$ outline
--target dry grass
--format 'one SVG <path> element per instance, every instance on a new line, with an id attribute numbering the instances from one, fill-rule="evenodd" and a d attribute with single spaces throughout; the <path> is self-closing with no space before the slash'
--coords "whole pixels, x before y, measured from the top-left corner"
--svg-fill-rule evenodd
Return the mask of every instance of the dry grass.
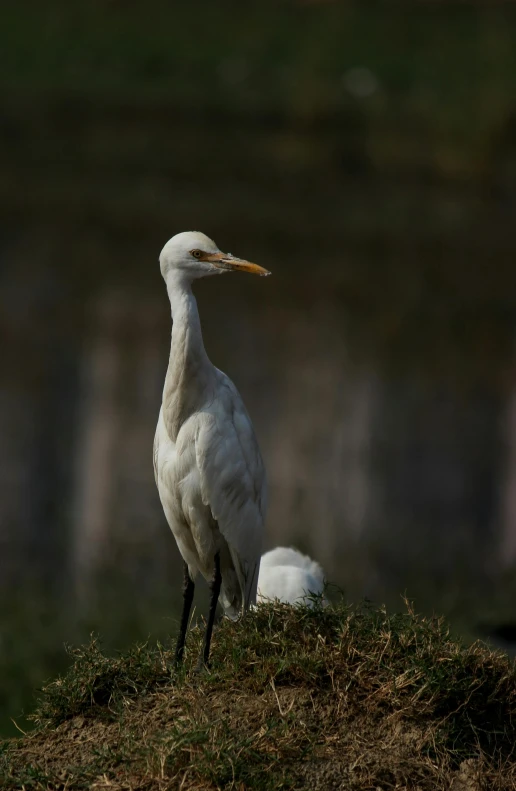
<path id="1" fill-rule="evenodd" d="M 76 660 L 67 675 L 47 685 L 34 715 L 37 729 L 26 737 L 4 743 L 0 759 L 0 787 L 6 791 L 17 789 L 161 789 L 354 789 L 397 789 L 470 791 L 516 789 L 516 677 L 513 662 L 479 643 L 467 648 L 451 639 L 442 620 L 417 618 L 411 611 L 392 615 L 370 608 L 298 608 L 268 605 L 257 608 L 243 623 L 221 622 L 214 636 L 212 670 L 198 676 L 193 671 L 201 636 L 196 628 L 189 636 L 189 651 L 184 669 L 178 674 L 171 669 L 171 652 L 160 647 L 140 646 L 115 659 L 104 656 L 96 641 L 73 652 Z"/>

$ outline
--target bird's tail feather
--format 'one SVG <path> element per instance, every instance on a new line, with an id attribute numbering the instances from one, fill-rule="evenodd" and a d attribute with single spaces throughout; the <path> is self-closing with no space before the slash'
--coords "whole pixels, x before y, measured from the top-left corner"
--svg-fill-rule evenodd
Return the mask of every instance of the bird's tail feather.
<path id="1" fill-rule="evenodd" d="M 221 603 L 227 616 L 233 620 L 237 620 L 256 600 L 259 566 L 259 561 L 244 570 L 238 559 L 229 547 L 229 563 L 221 563 L 222 584 L 221 589 Z"/>

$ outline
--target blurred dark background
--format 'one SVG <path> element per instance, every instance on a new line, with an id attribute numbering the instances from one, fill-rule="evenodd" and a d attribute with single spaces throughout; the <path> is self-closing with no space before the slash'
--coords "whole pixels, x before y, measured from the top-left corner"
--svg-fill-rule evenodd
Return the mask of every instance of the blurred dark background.
<path id="1" fill-rule="evenodd" d="M 157 257 L 166 240 L 180 230 L 202 230 L 227 249 L 273 270 L 269 280 L 233 276 L 198 283 L 197 292 L 208 354 L 237 384 L 252 417 L 268 469 L 270 497 L 266 547 L 292 543 L 315 557 L 352 602 L 364 596 L 397 609 L 405 592 L 419 611 L 444 613 L 466 639 L 510 628 L 515 619 L 516 574 L 516 7 L 443 2 L 157 2 L 3 0 L 0 69 L 0 359 L 0 732 L 11 733 L 30 708 L 34 689 L 67 664 L 62 642 L 79 642 L 96 629 L 110 649 L 121 649 L 132 640 L 175 635 L 180 589 L 179 555 L 162 513 L 153 479 L 152 443 L 168 356 L 171 320 Z"/>

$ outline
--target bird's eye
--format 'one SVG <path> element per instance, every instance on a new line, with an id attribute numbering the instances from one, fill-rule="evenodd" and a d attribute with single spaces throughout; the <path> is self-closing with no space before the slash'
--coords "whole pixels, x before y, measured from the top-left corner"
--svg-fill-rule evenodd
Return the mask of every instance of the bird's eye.
<path id="1" fill-rule="evenodd" d="M 195 249 L 191 251 L 191 255 L 195 258 L 198 259 L 201 257 L 202 253 L 203 252 L 197 249 Z"/>

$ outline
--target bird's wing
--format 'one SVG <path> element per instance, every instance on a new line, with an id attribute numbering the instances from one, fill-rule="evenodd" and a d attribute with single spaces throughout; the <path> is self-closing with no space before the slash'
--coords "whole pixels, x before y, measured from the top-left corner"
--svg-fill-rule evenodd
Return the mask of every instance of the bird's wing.
<path id="1" fill-rule="evenodd" d="M 255 601 L 266 507 L 266 483 L 264 466 L 251 422 L 238 392 L 227 377 L 221 375 L 218 399 L 201 415 L 196 436 L 196 460 L 200 475 L 202 497 L 204 504 L 210 507 L 212 515 L 228 545 L 239 579 L 243 594 L 243 606 L 246 610 Z"/>
<path id="2" fill-rule="evenodd" d="M 154 438 L 153 447 L 153 466 L 155 481 L 159 490 L 158 462 L 159 444 L 159 436 L 161 427 L 162 415 L 162 406 L 160 410 L 158 422 Z"/>

